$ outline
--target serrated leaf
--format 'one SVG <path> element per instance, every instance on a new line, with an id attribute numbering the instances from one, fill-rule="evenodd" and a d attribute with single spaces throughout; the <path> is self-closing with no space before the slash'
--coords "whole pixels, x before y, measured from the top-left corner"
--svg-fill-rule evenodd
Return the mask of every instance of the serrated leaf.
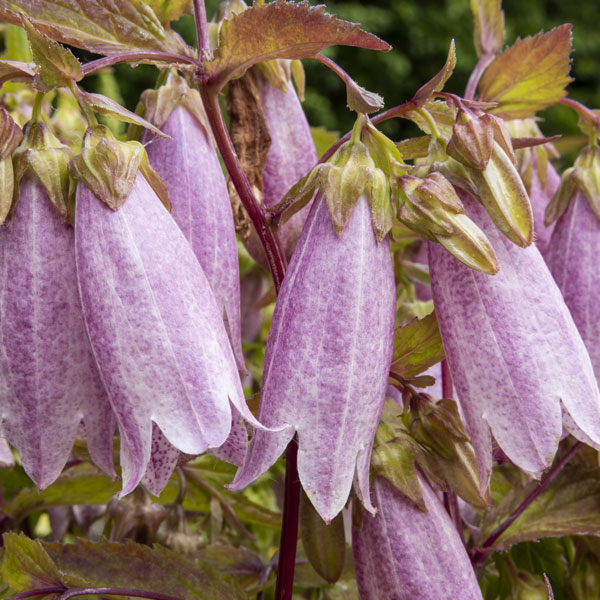
<path id="1" fill-rule="evenodd" d="M 82 79 L 83 75 L 80 63 L 70 50 L 36 30 L 27 17 L 23 16 L 22 21 L 27 34 L 34 62 L 38 65 L 39 70 L 34 79 L 34 84 L 39 90 L 46 92 L 56 87 L 66 86 L 69 80 L 78 81 Z"/>
<path id="2" fill-rule="evenodd" d="M 223 21 L 220 32 L 219 45 L 215 51 L 213 60 L 205 63 L 205 71 L 214 86 L 218 89 L 222 88 L 229 79 L 241 76 L 249 67 L 255 64 L 277 58 L 298 59 L 313 57 L 326 47 L 333 45 L 347 45 L 369 49 L 386 51 L 390 49 L 389 45 L 375 36 L 362 30 L 359 24 L 344 21 L 324 12 L 324 5 L 311 6 L 307 0 L 296 2 L 284 0 L 276 0 L 267 4 L 256 3 L 246 10 Z"/>
<path id="3" fill-rule="evenodd" d="M 433 93 L 441 91 L 453 72 L 456 62 L 455 42 L 452 40 L 444 67 L 429 81 L 418 90 L 412 100 L 415 105 L 421 106 L 430 99 Z"/>
<path id="4" fill-rule="evenodd" d="M 498 539 L 493 546 L 495 550 L 503 550 L 519 542 L 537 540 L 543 537 L 559 537 L 567 535 L 600 535 L 600 469 L 590 470 L 580 466 L 567 466 L 557 477 L 524 511 L 506 530 Z M 515 511 L 529 494 L 540 484 L 533 481 L 521 488 L 514 486 L 491 511 L 486 514 L 483 522 L 479 539 L 483 541 L 509 516 Z"/>
<path id="5" fill-rule="evenodd" d="M 405 326 L 396 329 L 394 341 L 394 353 L 390 371 L 395 375 L 404 378 L 411 378 L 421 373 L 431 366 L 441 361 L 445 356 L 435 312 L 420 320 L 415 319 Z"/>
<path id="6" fill-rule="evenodd" d="M 23 592 L 36 589 L 60 586 L 61 582 L 61 575 L 53 561 L 38 542 L 31 539 L 22 533 L 5 533 L 3 537 L 4 547 L 4 552 L 1 569 L 2 581 L 8 584 L 16 592 Z"/>
<path id="7" fill-rule="evenodd" d="M 565 94 L 565 88 L 572 79 L 569 77 L 571 45 L 572 41 L 571 24 L 564 24 L 546 33 L 541 32 L 534 36 L 518 40 L 502 54 L 495 58 L 484 73 L 479 86 L 480 94 L 478 100 L 498 102 L 498 106 L 489 111 L 507 120 L 512 119 L 531 117 L 537 112 L 559 101 Z"/>
<path id="8" fill-rule="evenodd" d="M 69 587 L 119 587 L 132 589 L 149 590 L 185 600 L 213 600 L 217 598 L 226 598 L 230 600 L 243 600 L 247 598 L 237 584 L 208 565 L 197 562 L 157 545 L 152 547 L 128 541 L 124 544 L 113 543 L 103 540 L 97 544 L 85 540 L 77 540 L 75 544 L 43 544 L 43 548 L 54 562 L 62 575 L 62 583 Z"/>
<path id="9" fill-rule="evenodd" d="M 109 55 L 127 51 L 140 50 L 150 50 L 174 52 L 190 54 L 191 50 L 175 32 L 165 30 L 153 11 L 143 0 L 0 0 L 0 18 L 16 25 L 21 25 L 21 13 L 28 17 L 34 27 L 40 32 L 57 41 L 96 53 Z"/>
<path id="10" fill-rule="evenodd" d="M 478 56 L 487 55 L 492 55 L 501 49 L 504 44 L 505 37 L 504 14 L 501 7 L 501 0 L 471 0 L 471 8 L 474 19 L 474 44 Z"/>
<path id="11" fill-rule="evenodd" d="M 30 62 L 23 62 L 7 60 L 0 60 L 0 85 L 9 80 L 14 80 L 19 81 L 30 82 L 36 74 L 35 68 L 35 64 Z"/>
<path id="12" fill-rule="evenodd" d="M 18 522 L 33 511 L 47 508 L 52 506 L 82 504 L 104 504 L 121 489 L 121 482 L 111 478 L 89 463 L 82 463 L 64 471 L 56 481 L 41 492 L 34 487 L 21 490 L 18 495 L 3 507 L 3 513 Z"/>
<path id="13" fill-rule="evenodd" d="M 168 25 L 170 21 L 178 20 L 183 14 L 192 14 L 192 0 L 144 0 L 153 10 L 156 15 L 163 25 Z"/>
<path id="14" fill-rule="evenodd" d="M 128 110 L 115 101 L 101 94 L 90 93 L 81 91 L 81 96 L 90 107 L 96 112 L 102 115 L 114 118 L 124 122 L 131 123 L 146 128 L 156 135 L 162 137 L 168 137 L 162 131 L 140 116 Z"/>

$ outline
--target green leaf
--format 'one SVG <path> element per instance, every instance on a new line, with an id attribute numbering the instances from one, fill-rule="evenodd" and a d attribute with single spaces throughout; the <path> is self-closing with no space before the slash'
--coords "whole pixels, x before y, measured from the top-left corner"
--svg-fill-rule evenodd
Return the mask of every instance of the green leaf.
<path id="1" fill-rule="evenodd" d="M 418 106 L 423 106 L 431 97 L 434 92 L 438 92 L 442 90 L 445 84 L 452 74 L 456 63 L 455 43 L 452 39 L 445 65 L 433 78 L 419 89 L 411 101 Z"/>
<path id="2" fill-rule="evenodd" d="M 507 120 L 512 119 L 531 117 L 537 112 L 559 101 L 565 94 L 565 88 L 572 79 L 569 77 L 571 45 L 572 41 L 571 24 L 564 24 L 546 33 L 541 32 L 534 36 L 518 40 L 502 54 L 496 57 L 489 66 L 482 77 L 479 88 L 480 94 L 478 99 L 487 102 L 497 102 L 498 106 L 489 111 Z"/>
<path id="3" fill-rule="evenodd" d="M 341 513 L 336 516 L 331 523 L 327 524 L 320 516 L 303 490 L 301 490 L 299 517 L 301 539 L 305 553 L 314 569 L 329 583 L 335 583 L 341 575 L 344 567 L 346 544 L 343 517 Z"/>
<path id="4" fill-rule="evenodd" d="M 5 49 L 4 58 L 10 61 L 31 61 L 32 57 L 26 33 L 23 28 L 15 25 L 6 25 L 4 36 Z"/>
<path id="5" fill-rule="evenodd" d="M 429 315 L 421 320 L 415 319 L 403 327 L 397 328 L 395 333 L 393 358 L 390 370 L 394 375 L 403 378 L 412 378 L 444 359 L 444 350 L 435 313 Z"/>
<path id="6" fill-rule="evenodd" d="M 121 489 L 121 482 L 111 478 L 89 463 L 82 463 L 64 471 L 54 483 L 41 491 L 34 488 L 23 489 L 20 493 L 3 507 L 3 513 L 17 521 L 21 520 L 31 512 L 53 506 L 81 504 L 104 504 Z"/>
<path id="7" fill-rule="evenodd" d="M 103 540 L 97 544 L 84 540 L 77 540 L 75 544 L 42 544 L 45 550 L 54 562 L 61 574 L 64 585 L 70 587 L 119 587 L 147 590 L 186 600 L 213 600 L 217 598 L 232 600 L 245 600 L 246 597 L 237 584 L 208 565 L 196 562 L 176 553 L 157 545 L 152 547 L 128 541 L 124 544 L 114 543 Z"/>
<path id="8" fill-rule="evenodd" d="M 504 14 L 501 7 L 501 0 L 471 0 L 471 8 L 474 20 L 474 44 L 478 56 L 487 55 L 492 55 L 501 49 L 504 44 L 505 37 Z"/>
<path id="9" fill-rule="evenodd" d="M 28 538 L 25 534 L 7 533 L 3 535 L 4 547 L 4 553 L 1 570 L 2 581 L 8 584 L 16 592 L 28 591 L 34 589 L 61 586 L 61 575 L 50 557 L 38 542 Z"/>
<path id="10" fill-rule="evenodd" d="M 191 0 L 144 0 L 152 9 L 163 25 L 168 25 L 170 21 L 178 20 L 183 14 L 192 14 L 192 4 Z"/>
<path id="11" fill-rule="evenodd" d="M 428 154 L 431 140 L 431 136 L 424 136 L 406 139 L 396 143 L 396 145 L 404 160 L 412 160 L 416 158 L 425 158 Z"/>
<path id="12" fill-rule="evenodd" d="M 600 469 L 592 470 L 579 466 L 567 466 L 557 477 L 524 511 L 506 530 L 498 539 L 494 545 L 494 549 L 503 550 L 519 542 L 526 541 L 534 541 L 544 537 L 559 537 L 567 535 L 600 535 Z M 523 487 L 514 486 L 493 509 L 486 514 L 481 529 L 480 540 L 484 540 L 519 507 L 526 497 L 540 484 L 536 480 Z"/>
<path id="13" fill-rule="evenodd" d="M 214 59 L 205 63 L 205 71 L 216 89 L 221 89 L 228 80 L 241 76 L 251 65 L 277 58 L 298 59 L 313 57 L 326 47 L 333 45 L 345 45 L 385 51 L 390 49 L 389 45 L 375 36 L 362 30 L 360 25 L 339 19 L 324 12 L 324 6 L 311 6 L 307 0 L 297 2 L 282 0 L 277 0 L 267 4 L 256 3 L 246 10 L 223 21 L 220 32 L 219 45 L 214 54 Z"/>
<path id="14" fill-rule="evenodd" d="M 69 80 L 78 81 L 82 79 L 83 75 L 80 63 L 70 50 L 36 30 L 27 17 L 23 16 L 22 21 L 27 34 L 34 62 L 38 65 L 39 70 L 34 79 L 34 84 L 40 91 L 47 92 L 54 88 L 67 85 Z"/>
<path id="15" fill-rule="evenodd" d="M 177 34 L 171 31 L 166 31 L 151 8 L 142 0 L 0 0 L 0 18 L 16 25 L 21 25 L 21 13 L 28 17 L 34 27 L 40 32 L 57 41 L 93 52 L 107 55 L 136 50 L 150 50 L 174 52 L 190 54 L 192 51 Z"/>

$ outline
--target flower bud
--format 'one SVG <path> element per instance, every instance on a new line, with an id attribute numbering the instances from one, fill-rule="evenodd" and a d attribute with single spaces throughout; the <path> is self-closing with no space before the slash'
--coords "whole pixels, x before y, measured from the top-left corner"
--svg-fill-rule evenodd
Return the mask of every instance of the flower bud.
<path id="1" fill-rule="evenodd" d="M 249 484 L 272 465 L 296 433 L 298 440 L 298 473 L 307 495 L 323 519 L 329 522 L 341 511 L 347 500 L 356 473 L 358 497 L 370 509 L 368 477 L 371 446 L 383 405 L 392 351 L 395 309 L 395 289 L 392 260 L 387 239 L 378 244 L 372 228 L 368 199 L 365 194 L 360 196 L 341 235 L 333 228 L 326 198 L 320 193 L 314 204 L 286 274 L 277 302 L 267 344 L 259 417 L 268 425 L 286 425 L 282 431 L 274 433 L 255 432 L 244 466 L 236 475 L 232 488 L 239 489 Z"/>
<path id="2" fill-rule="evenodd" d="M 464 546 L 453 523 L 444 507 L 424 478 L 419 475 L 419 481 L 426 510 L 420 509 L 397 490 L 384 478 L 376 477 L 371 485 L 371 493 L 378 512 L 373 516 L 365 514 L 360 523 L 353 526 L 352 538 L 356 575 L 361 600 L 430 600 L 434 598 L 442 600 L 482 600 L 482 595 L 474 572 Z"/>

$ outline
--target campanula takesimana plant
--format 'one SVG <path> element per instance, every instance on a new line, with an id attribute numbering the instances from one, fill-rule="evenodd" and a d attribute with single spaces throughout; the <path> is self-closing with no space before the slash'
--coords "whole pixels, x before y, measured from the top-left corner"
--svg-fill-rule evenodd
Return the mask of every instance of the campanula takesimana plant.
<path id="1" fill-rule="evenodd" d="M 463 97 L 444 91 L 457 62 L 453 41 L 442 69 L 402 104 L 380 113 L 384 98 L 359 86 L 323 49 L 340 44 L 387 52 L 389 44 L 305 0 L 224 0 L 209 23 L 203 1 L 0 0 L 5 54 L 0 59 L 0 395 L 0 465 L 15 463 L 13 474 L 2 470 L 2 528 L 72 540 L 89 532 L 98 542 L 48 543 L 5 532 L 0 575 L 14 597 L 129 596 L 170 600 L 317 597 L 389 600 L 455 598 L 495 600 L 534 592 L 557 597 L 596 597 L 600 591 L 592 535 L 598 535 L 598 457 L 600 426 L 594 249 L 598 246 L 598 114 L 563 96 L 570 79 L 571 26 L 564 25 L 504 47 L 504 17 L 499 1 L 471 0 L 478 59 Z M 333 139 L 331 132 L 311 130 L 302 108 L 305 84 L 301 59 L 314 59 L 340 77 L 357 123 L 318 159 L 313 140 Z M 559 102 L 576 110 L 589 143 L 560 181 L 548 158 L 555 150 L 538 126 L 538 112 Z M 155 89 L 143 92 L 135 114 L 120 106 L 119 73 L 109 67 L 121 62 L 154 64 L 161 72 Z M 418 137 L 391 140 L 377 128 L 381 122 L 400 116 L 422 130 Z M 170 24 L 187 16 L 195 16 L 197 48 L 190 47 Z M 299 519 L 305 564 L 294 579 Z M 104 56 L 82 65 L 68 46 Z M 97 93 L 84 92 L 80 80 L 99 72 Z M 43 492 L 22 487 L 21 465 Z M 241 312 L 239 250 L 245 275 Z M 528 571 L 539 562 L 550 578 Z M 277 458 L 286 451 L 285 482 Z M 533 544 L 545 536 L 567 538 Z"/>

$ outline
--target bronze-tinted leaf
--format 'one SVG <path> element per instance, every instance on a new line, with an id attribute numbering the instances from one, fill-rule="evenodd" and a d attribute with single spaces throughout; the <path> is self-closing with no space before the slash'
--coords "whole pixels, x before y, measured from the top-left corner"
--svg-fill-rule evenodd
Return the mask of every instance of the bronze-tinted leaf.
<path id="1" fill-rule="evenodd" d="M 35 63 L 6 60 L 0 60 L 0 85 L 9 80 L 23 81 L 28 82 L 32 80 L 35 75 Z"/>
<path id="2" fill-rule="evenodd" d="M 163 25 L 168 25 L 170 21 L 178 20 L 183 14 L 192 14 L 192 0 L 145 0 L 145 3 L 149 5 Z"/>
<path id="3" fill-rule="evenodd" d="M 501 6 L 501 0 L 471 0 L 471 9 L 473 13 L 474 21 L 474 42 L 476 50 L 478 56 L 487 55 L 492 55 L 502 48 L 505 39 L 504 16 Z"/>
<path id="4" fill-rule="evenodd" d="M 444 351 L 435 313 L 431 314 L 420 320 L 416 319 L 404 326 L 396 329 L 394 343 L 394 353 L 391 368 L 392 373 L 403 378 L 411 378 L 421 373 L 431 366 L 444 359 Z"/>
<path id="5" fill-rule="evenodd" d="M 493 545 L 495 550 L 504 550 L 519 542 L 537 540 L 543 537 L 559 537 L 567 535 L 600 535 L 600 469 L 591 470 L 578 465 L 565 468 L 557 477 L 524 511 L 505 531 Z M 486 514 L 481 528 L 480 541 L 484 540 L 508 517 L 515 511 L 533 490 L 540 484 L 536 481 L 532 481 L 523 487 L 514 486 L 491 511 Z"/>
<path id="6" fill-rule="evenodd" d="M 213 60 L 205 64 L 205 72 L 211 79 L 213 85 L 219 89 L 228 81 L 243 74 L 253 64 L 277 58 L 298 59 L 312 57 L 319 53 L 323 48 L 333 45 L 346 45 L 385 51 L 390 49 L 389 45 L 375 36 L 362 30 L 360 25 L 339 19 L 324 12 L 324 6 L 311 6 L 307 0 L 299 2 L 278 0 L 267 4 L 256 3 L 251 7 L 227 20 L 223 21 L 220 32 L 219 46 L 215 52 Z"/>
<path id="7" fill-rule="evenodd" d="M 190 54 L 192 51 L 175 32 L 165 30 L 153 11 L 144 0 L 0 0 L 0 18 L 14 24 L 21 25 L 21 14 L 26 15 L 36 29 L 54 40 L 97 53 L 109 55 L 131 50 L 151 50 L 175 52 Z"/>
<path id="8" fill-rule="evenodd" d="M 83 75 L 80 63 L 70 50 L 43 34 L 38 32 L 27 17 L 23 16 L 22 21 L 27 34 L 34 61 L 40 69 L 34 78 L 33 84 L 40 90 L 46 92 L 53 88 L 67 85 L 69 80 L 78 81 L 82 79 Z"/>
<path id="9" fill-rule="evenodd" d="M 546 33 L 541 32 L 534 36 L 518 40 L 502 54 L 496 57 L 484 73 L 479 86 L 480 93 L 479 100 L 498 102 L 498 106 L 489 111 L 506 119 L 511 119 L 531 117 L 537 112 L 555 103 L 565 95 L 565 89 L 571 80 L 569 76 L 572 35 L 571 34 L 572 24 L 564 24 Z"/>
<path id="10" fill-rule="evenodd" d="M 452 40 L 446 62 L 443 68 L 429 81 L 420 88 L 411 101 L 416 105 L 421 106 L 430 99 L 433 93 L 441 91 L 445 84 L 452 74 L 456 63 L 455 45 L 454 40 Z"/>

